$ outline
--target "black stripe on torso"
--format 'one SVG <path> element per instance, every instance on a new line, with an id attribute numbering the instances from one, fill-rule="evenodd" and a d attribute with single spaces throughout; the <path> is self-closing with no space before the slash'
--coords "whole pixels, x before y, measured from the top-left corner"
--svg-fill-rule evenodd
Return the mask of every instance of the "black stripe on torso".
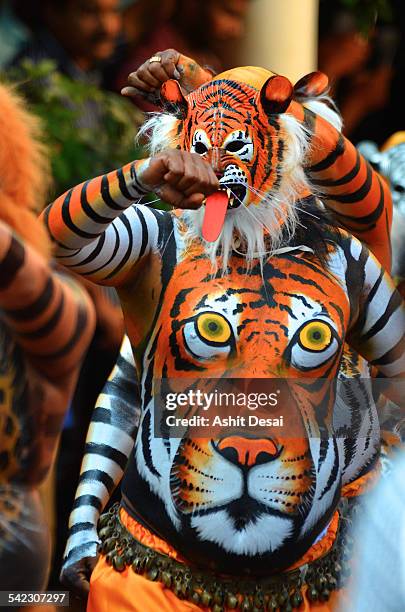
<path id="1" fill-rule="evenodd" d="M 143 455 L 146 465 L 152 474 L 160 478 L 161 475 L 154 465 L 150 448 L 151 424 L 151 414 L 149 410 L 148 410 L 143 420 L 142 425 L 142 439 L 141 437 Z"/>
<path id="2" fill-rule="evenodd" d="M 324 496 L 336 485 L 336 480 L 338 475 L 339 467 L 339 455 L 337 446 L 337 442 L 334 436 L 333 439 L 329 439 L 328 447 L 331 441 L 334 448 L 334 463 L 327 482 L 320 496 L 318 501 L 321 501 Z"/>
<path id="3" fill-rule="evenodd" d="M 148 242 L 148 231 L 147 226 L 144 215 L 143 214 L 138 208 L 135 208 L 135 210 L 139 219 L 142 229 L 142 241 L 140 251 L 138 256 L 139 260 L 143 255 L 145 252 Z"/>
<path id="4" fill-rule="evenodd" d="M 403 357 L 404 352 L 405 348 L 405 339 L 403 336 L 397 343 L 394 347 L 393 347 L 386 353 L 382 356 L 370 362 L 372 365 L 379 366 L 389 365 Z M 402 372 L 398 372 L 397 377 L 401 377 L 405 372 L 404 369 Z"/>
<path id="5" fill-rule="evenodd" d="M 388 304 L 384 312 L 369 330 L 364 334 L 362 334 L 360 338 L 361 342 L 366 342 L 372 338 L 376 334 L 386 327 L 391 317 L 396 310 L 401 307 L 403 303 L 403 297 L 396 291 L 392 293 L 392 294 Z"/>

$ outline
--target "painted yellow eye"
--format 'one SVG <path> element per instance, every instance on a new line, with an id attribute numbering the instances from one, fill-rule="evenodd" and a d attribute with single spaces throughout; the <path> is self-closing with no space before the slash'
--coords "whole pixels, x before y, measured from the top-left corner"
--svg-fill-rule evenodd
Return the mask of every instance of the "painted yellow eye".
<path id="1" fill-rule="evenodd" d="M 304 326 L 300 332 L 299 337 L 300 344 L 304 349 L 317 352 L 318 351 L 323 351 L 330 346 L 332 339 L 332 332 L 329 325 L 321 321 L 314 321 Z"/>
<path id="2" fill-rule="evenodd" d="M 203 340 L 211 343 L 224 344 L 228 343 L 232 335 L 232 331 L 229 323 L 223 316 L 216 313 L 202 313 L 197 319 L 197 329 L 200 336 Z"/>

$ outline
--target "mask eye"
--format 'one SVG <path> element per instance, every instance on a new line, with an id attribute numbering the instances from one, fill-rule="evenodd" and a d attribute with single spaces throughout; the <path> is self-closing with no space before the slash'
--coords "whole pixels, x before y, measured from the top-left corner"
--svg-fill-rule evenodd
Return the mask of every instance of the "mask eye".
<path id="1" fill-rule="evenodd" d="M 244 147 L 246 143 L 243 141 L 238 140 L 234 140 L 234 141 L 229 142 L 226 147 L 226 150 L 231 153 L 235 153 L 239 151 Z"/>
<path id="2" fill-rule="evenodd" d="M 323 351 L 329 347 L 332 341 L 332 332 L 329 325 L 321 321 L 313 321 L 313 322 L 306 324 L 301 330 L 299 334 L 299 343 L 302 348 L 309 351 L 318 352 Z"/>
<path id="3" fill-rule="evenodd" d="M 197 129 L 192 136 L 192 140 L 191 144 L 190 151 L 199 155 L 204 155 L 208 152 L 211 147 L 211 144 L 207 134 L 203 129 Z"/>
<path id="4" fill-rule="evenodd" d="M 200 338 L 204 341 L 218 346 L 228 344 L 232 336 L 232 330 L 229 323 L 223 316 L 216 313 L 203 313 L 196 319 L 196 328 Z"/>
<path id="5" fill-rule="evenodd" d="M 199 141 L 194 144 L 194 152 L 200 155 L 204 155 L 208 150 L 207 146 L 202 142 Z"/>
<path id="6" fill-rule="evenodd" d="M 240 130 L 236 130 L 227 135 L 223 143 L 222 147 L 228 154 L 236 157 L 244 163 L 248 164 L 252 161 L 254 154 L 254 146 L 251 138 L 248 133 Z"/>

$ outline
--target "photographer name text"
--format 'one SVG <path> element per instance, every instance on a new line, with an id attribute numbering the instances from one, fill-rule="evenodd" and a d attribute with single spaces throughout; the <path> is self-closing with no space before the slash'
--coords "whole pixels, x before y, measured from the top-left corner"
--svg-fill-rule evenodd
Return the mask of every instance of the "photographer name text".
<path id="1" fill-rule="evenodd" d="M 208 416 L 194 415 L 190 417 L 177 417 L 172 414 L 165 417 L 166 426 L 171 427 L 258 427 L 284 427 L 284 420 L 282 415 L 272 418 L 262 418 L 256 415 L 240 416 L 231 416 L 221 417 L 220 415 Z"/>

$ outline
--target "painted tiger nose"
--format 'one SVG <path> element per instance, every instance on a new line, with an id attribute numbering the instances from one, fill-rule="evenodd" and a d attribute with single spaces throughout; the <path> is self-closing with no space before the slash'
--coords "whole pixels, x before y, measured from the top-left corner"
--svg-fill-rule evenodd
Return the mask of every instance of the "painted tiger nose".
<path id="1" fill-rule="evenodd" d="M 270 439 L 254 439 L 237 436 L 230 436 L 220 440 L 217 447 L 220 454 L 234 464 L 240 466 L 249 467 L 266 463 L 275 459 L 279 456 L 280 452 L 275 442 Z"/>
<path id="2" fill-rule="evenodd" d="M 213 147 L 209 149 L 209 150 L 206 156 L 207 161 L 209 162 L 218 177 L 218 174 L 223 175 L 225 167 L 223 162 L 223 158 L 225 153 L 226 152 L 218 147 Z"/>

